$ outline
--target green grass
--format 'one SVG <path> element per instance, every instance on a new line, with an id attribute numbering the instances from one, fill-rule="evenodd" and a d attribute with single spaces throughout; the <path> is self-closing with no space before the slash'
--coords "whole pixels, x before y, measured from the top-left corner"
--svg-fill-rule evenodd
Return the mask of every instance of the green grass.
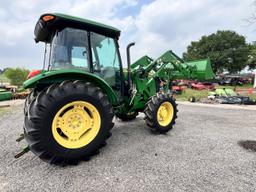
<path id="1" fill-rule="evenodd" d="M 195 90 L 187 88 L 188 89 L 183 90 L 182 94 L 178 95 L 180 94 L 175 95 L 175 97 L 177 100 L 178 101 L 188 101 L 189 98 L 193 96 L 197 99 L 195 100 L 199 100 L 203 98 L 207 98 L 208 94 L 211 91 L 209 90 L 204 90 L 198 91 L 200 90 Z M 244 85 L 242 86 L 238 86 L 235 88 L 246 89 L 254 87 L 251 85 Z M 216 86 L 216 88 L 227 88 L 234 89 L 235 86 Z M 249 96 L 251 99 L 256 100 L 256 95 L 252 95 L 244 94 L 244 96 Z"/>
<path id="2" fill-rule="evenodd" d="M 206 98 L 208 95 L 209 90 L 204 90 L 198 91 L 200 90 L 195 90 L 187 88 L 188 89 L 183 90 L 182 94 L 178 95 L 180 94 L 175 95 L 175 98 L 179 101 L 188 101 L 189 98 L 193 96 L 197 99 L 199 99 Z"/>
<path id="3" fill-rule="evenodd" d="M 256 95 L 250 95 L 250 98 L 254 100 L 256 100 Z"/>
<path id="4" fill-rule="evenodd" d="M 0 83 L 9 83 L 10 82 L 9 79 L 2 74 L 0 74 Z"/>
<path id="5" fill-rule="evenodd" d="M 219 85 L 215 87 L 218 88 L 227 88 L 234 89 L 236 87 L 237 89 L 241 88 L 239 89 L 244 89 L 253 88 L 253 85 L 251 84 L 244 84 L 246 85 L 239 86 L 225 86 Z"/>

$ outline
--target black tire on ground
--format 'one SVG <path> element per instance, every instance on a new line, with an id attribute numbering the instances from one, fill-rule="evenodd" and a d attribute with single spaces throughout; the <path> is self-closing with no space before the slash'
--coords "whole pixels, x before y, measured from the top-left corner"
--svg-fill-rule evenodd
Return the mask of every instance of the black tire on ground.
<path id="1" fill-rule="evenodd" d="M 24 109 L 23 112 L 24 110 L 24 115 L 28 114 L 27 113 L 28 108 L 32 101 L 36 98 L 37 92 L 35 90 L 31 90 L 30 94 L 26 97 L 24 105 Z"/>
<path id="2" fill-rule="evenodd" d="M 72 164 L 77 164 L 81 160 L 89 160 L 92 155 L 98 154 L 100 148 L 106 145 L 106 141 L 111 135 L 110 131 L 114 124 L 112 122 L 114 114 L 112 107 L 108 100 L 107 96 L 101 91 L 101 89 L 89 82 L 86 83 L 81 81 L 65 81 L 60 84 L 54 84 L 46 89 L 38 93 L 37 97 L 33 100 L 29 106 L 27 115 L 25 115 L 25 121 L 24 125 L 25 129 L 25 138 L 28 143 L 30 150 L 34 153 L 41 159 L 51 164 L 61 165 Z M 101 121 L 99 131 L 93 140 L 86 145 L 79 148 L 66 148 L 59 144 L 54 138 L 52 130 L 52 122 L 57 112 L 65 105 L 75 101 L 84 101 L 91 104 L 98 110 Z"/>
<path id="3" fill-rule="evenodd" d="M 116 116 L 117 117 L 123 121 L 130 121 L 136 119 L 137 115 L 138 117 L 138 112 L 132 112 L 134 113 L 126 114 L 121 114 L 117 113 Z"/>
<path id="4" fill-rule="evenodd" d="M 196 102 L 196 98 L 193 96 L 191 97 L 189 97 L 188 101 L 191 102 Z"/>
<path id="5" fill-rule="evenodd" d="M 147 103 L 147 105 L 144 111 L 145 115 L 145 119 L 146 123 L 152 131 L 160 133 L 165 133 L 171 130 L 172 129 L 176 119 L 178 110 L 177 109 L 177 105 L 171 94 L 157 93 L 157 94 L 150 98 L 150 99 Z M 157 118 L 157 114 L 158 110 L 161 105 L 161 104 L 165 103 L 166 102 L 170 103 L 173 109 L 173 115 L 169 124 L 165 126 L 161 126 L 158 121 Z"/>

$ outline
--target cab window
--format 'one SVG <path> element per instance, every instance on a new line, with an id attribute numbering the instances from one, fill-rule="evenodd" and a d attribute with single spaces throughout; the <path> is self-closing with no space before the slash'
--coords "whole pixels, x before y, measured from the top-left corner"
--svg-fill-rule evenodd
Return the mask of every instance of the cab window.
<path id="1" fill-rule="evenodd" d="M 116 90 L 120 90 L 120 61 L 118 55 L 118 51 L 114 39 L 101 35 L 93 33 L 91 33 L 91 41 L 92 57 L 93 67 L 94 73 L 98 75 L 102 78 Z"/>
<path id="2" fill-rule="evenodd" d="M 89 63 L 87 51 L 88 48 L 87 31 L 76 29 L 70 28 L 66 28 L 61 31 L 58 31 L 53 38 L 51 48 L 50 69 L 69 69 L 76 68 L 84 70 L 89 71 Z"/>

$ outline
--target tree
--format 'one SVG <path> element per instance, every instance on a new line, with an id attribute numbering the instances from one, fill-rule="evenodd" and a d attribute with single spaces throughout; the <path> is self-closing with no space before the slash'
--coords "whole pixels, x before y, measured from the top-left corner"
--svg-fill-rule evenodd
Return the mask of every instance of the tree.
<path id="1" fill-rule="evenodd" d="M 226 30 L 228 31 L 218 31 L 208 36 L 202 36 L 200 40 L 192 42 L 187 48 L 187 52 L 183 53 L 184 60 L 196 60 L 201 59 L 210 58 L 214 72 L 222 72 L 226 70 L 230 72 L 236 72 L 240 71 L 247 66 L 247 62 L 249 53 L 249 48 L 245 40 L 245 37 L 236 33 L 237 32 Z"/>
<path id="2" fill-rule="evenodd" d="M 248 45 L 249 47 L 249 52 L 247 64 L 248 64 L 249 69 L 255 69 L 256 67 L 256 45 L 254 44 L 250 44 Z"/>
<path id="3" fill-rule="evenodd" d="M 21 86 L 26 79 L 28 75 L 29 71 L 29 70 L 21 68 L 7 68 L 9 69 L 5 70 L 4 75 L 10 80 L 11 84 L 19 86 Z"/>

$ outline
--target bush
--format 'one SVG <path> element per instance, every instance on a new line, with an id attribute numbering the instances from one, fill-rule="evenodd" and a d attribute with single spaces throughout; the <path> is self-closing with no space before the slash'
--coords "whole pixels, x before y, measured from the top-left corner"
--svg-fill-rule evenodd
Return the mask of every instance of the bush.
<path id="1" fill-rule="evenodd" d="M 10 81 L 10 82 L 12 85 L 21 86 L 26 79 L 29 73 L 29 70 L 21 68 L 8 68 L 4 73 L 4 74 Z"/>

